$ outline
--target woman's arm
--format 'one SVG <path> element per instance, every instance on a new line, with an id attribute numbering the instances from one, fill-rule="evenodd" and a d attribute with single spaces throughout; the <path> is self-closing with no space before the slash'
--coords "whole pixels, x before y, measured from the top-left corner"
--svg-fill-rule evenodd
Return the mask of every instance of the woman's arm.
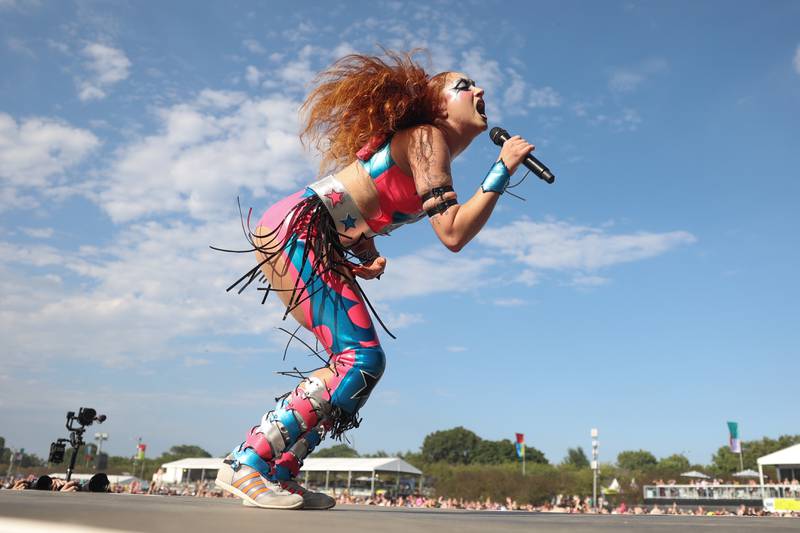
<path id="1" fill-rule="evenodd" d="M 386 264 L 386 259 L 380 255 L 376 248 L 373 238 L 363 237 L 350 247 L 350 251 L 354 254 L 361 264 L 357 265 L 351 263 L 350 269 L 355 275 L 364 279 L 368 279 L 379 278 L 385 270 Z"/>
<path id="2" fill-rule="evenodd" d="M 419 196 L 424 199 L 423 208 L 429 215 L 433 229 L 443 244 L 451 251 L 458 252 L 478 233 L 488 220 L 505 185 L 497 186 L 498 180 L 487 177 L 483 184 L 465 204 L 456 204 L 456 194 L 452 188 L 452 178 L 450 170 L 451 155 L 443 132 L 434 126 L 421 126 L 411 131 L 408 146 L 408 159 Z M 520 162 L 535 148 L 525 140 L 515 136 L 507 141 L 502 147 L 498 161 L 505 163 L 509 176 L 513 174 Z"/>

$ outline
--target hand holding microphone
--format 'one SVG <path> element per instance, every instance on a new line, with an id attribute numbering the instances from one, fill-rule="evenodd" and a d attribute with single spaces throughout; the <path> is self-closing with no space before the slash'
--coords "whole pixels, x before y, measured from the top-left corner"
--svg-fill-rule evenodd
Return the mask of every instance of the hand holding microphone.
<path id="1" fill-rule="evenodd" d="M 490 136 L 491 140 L 505 151 L 509 152 L 512 160 L 503 162 L 511 165 L 508 170 L 513 173 L 518 163 L 516 160 L 524 154 L 524 158 L 521 162 L 530 170 L 543 180 L 550 184 L 554 183 L 555 177 L 549 169 L 540 161 L 529 153 L 533 150 L 533 146 L 519 136 L 510 136 L 507 131 L 498 127 L 494 127 L 490 132 Z"/>

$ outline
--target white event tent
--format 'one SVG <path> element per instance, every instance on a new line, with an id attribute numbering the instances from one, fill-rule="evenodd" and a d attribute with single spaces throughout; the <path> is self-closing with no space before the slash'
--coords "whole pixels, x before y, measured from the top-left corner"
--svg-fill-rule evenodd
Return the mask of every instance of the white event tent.
<path id="1" fill-rule="evenodd" d="M 401 476 L 407 476 L 415 479 L 418 492 L 421 488 L 423 472 L 398 457 L 374 458 L 312 458 L 305 459 L 300 474 L 308 484 L 309 474 L 314 473 L 320 477 L 324 473 L 324 491 L 338 486 L 352 492 L 358 482 L 369 482 L 369 493 L 373 494 L 375 490 L 376 480 L 385 484 L 386 478 L 393 478 L 396 487 L 399 488 Z M 214 478 L 223 464 L 223 458 L 188 458 L 164 464 L 160 467 L 164 470 L 159 481 L 154 477 L 154 481 L 166 484 L 176 484 Z M 347 474 L 346 485 L 343 479 L 337 482 L 337 478 Z M 322 488 L 321 478 L 317 484 Z M 366 485 L 361 492 L 366 492 Z"/>
<path id="2" fill-rule="evenodd" d="M 777 467 L 778 481 L 785 479 L 800 479 L 800 443 L 789 447 L 761 457 L 757 459 L 759 471 L 760 482 L 763 488 L 764 483 L 763 468 L 766 465 Z"/>

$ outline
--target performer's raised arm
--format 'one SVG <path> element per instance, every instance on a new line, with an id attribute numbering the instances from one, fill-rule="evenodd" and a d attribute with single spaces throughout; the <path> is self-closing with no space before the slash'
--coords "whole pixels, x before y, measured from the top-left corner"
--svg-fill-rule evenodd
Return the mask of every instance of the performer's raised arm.
<path id="1" fill-rule="evenodd" d="M 440 240 L 451 251 L 458 252 L 477 234 L 487 221 L 506 186 L 510 177 L 524 159 L 535 147 L 519 136 L 512 137 L 502 147 L 497 161 L 493 164 L 476 193 L 465 204 L 458 204 L 450 169 L 452 159 L 462 151 L 478 133 L 486 129 L 486 119 L 483 89 L 476 86 L 475 82 L 458 73 L 446 73 L 443 97 L 444 116 L 431 124 L 418 126 L 409 131 L 407 145 L 407 158 L 423 208 Z"/>

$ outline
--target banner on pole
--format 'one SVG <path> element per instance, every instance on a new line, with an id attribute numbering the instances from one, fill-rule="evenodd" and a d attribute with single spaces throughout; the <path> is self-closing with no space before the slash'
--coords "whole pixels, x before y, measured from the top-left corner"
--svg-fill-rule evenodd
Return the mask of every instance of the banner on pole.
<path id="1" fill-rule="evenodd" d="M 729 431 L 729 443 L 730 451 L 734 453 L 741 453 L 741 445 L 739 437 L 738 426 L 737 422 L 728 421 L 727 423 Z"/>
<path id="2" fill-rule="evenodd" d="M 146 444 L 139 444 L 137 447 L 138 452 L 137 453 L 137 459 L 141 461 L 144 460 L 145 456 Z"/>
<path id="3" fill-rule="evenodd" d="M 523 458 L 525 457 L 525 449 L 524 434 L 520 433 L 516 433 L 516 449 L 518 457 Z"/>

